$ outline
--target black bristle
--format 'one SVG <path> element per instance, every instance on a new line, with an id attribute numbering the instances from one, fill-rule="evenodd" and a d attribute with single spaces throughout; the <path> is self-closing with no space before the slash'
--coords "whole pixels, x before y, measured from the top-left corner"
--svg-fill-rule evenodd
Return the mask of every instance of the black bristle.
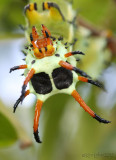
<path id="1" fill-rule="evenodd" d="M 23 50 L 20 51 L 26 56 L 28 54 Z"/>
<path id="2" fill-rule="evenodd" d="M 52 38 L 54 42 L 56 39 L 55 37 L 50 36 L 51 40 Z"/>
<path id="3" fill-rule="evenodd" d="M 26 47 L 25 45 L 25 49 L 28 49 L 27 45 Z"/>
<path id="4" fill-rule="evenodd" d="M 67 42 L 63 44 L 66 45 L 67 45 L 67 43 Z"/>
<path id="5" fill-rule="evenodd" d="M 61 36 L 57 39 L 60 41 L 64 40 L 63 39 L 63 37 Z"/>
<path id="6" fill-rule="evenodd" d="M 33 46 L 31 43 L 30 45 L 31 49 Z"/>

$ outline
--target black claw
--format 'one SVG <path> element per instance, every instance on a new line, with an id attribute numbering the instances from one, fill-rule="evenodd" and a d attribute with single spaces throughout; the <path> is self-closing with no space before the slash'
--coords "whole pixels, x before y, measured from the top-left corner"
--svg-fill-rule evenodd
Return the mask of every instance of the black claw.
<path id="1" fill-rule="evenodd" d="M 15 70 L 19 69 L 19 66 L 15 66 L 11 68 L 9 72 L 10 73 Z"/>
<path id="2" fill-rule="evenodd" d="M 21 103 L 22 103 L 24 99 L 24 96 L 22 94 L 19 99 L 18 99 L 14 105 L 13 109 L 14 107 L 13 112 L 15 113 L 16 110 L 20 102 Z"/>
<path id="3" fill-rule="evenodd" d="M 107 123 L 105 124 L 110 123 L 112 122 L 107 120 L 106 120 L 100 117 L 99 117 L 96 113 L 94 118 L 101 123 Z"/>
<path id="4" fill-rule="evenodd" d="M 105 88 L 104 85 L 99 82 L 100 81 L 94 81 L 90 79 L 89 81 L 88 79 L 88 83 L 90 83 L 98 87 L 103 89 L 105 92 Z"/>
<path id="5" fill-rule="evenodd" d="M 36 142 L 41 143 L 43 142 L 41 141 L 39 136 L 38 133 L 39 133 L 38 130 L 35 132 L 34 133 L 34 137 L 36 141 Z"/>
<path id="6" fill-rule="evenodd" d="M 13 109 L 14 108 L 13 110 L 14 114 L 18 106 L 21 101 L 21 98 L 19 98 L 14 105 Z"/>

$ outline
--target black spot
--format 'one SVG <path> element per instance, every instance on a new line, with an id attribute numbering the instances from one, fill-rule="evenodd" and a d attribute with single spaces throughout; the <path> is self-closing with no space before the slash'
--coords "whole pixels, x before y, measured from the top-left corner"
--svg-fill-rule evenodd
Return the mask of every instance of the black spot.
<path id="1" fill-rule="evenodd" d="M 55 54 L 56 57 L 60 57 L 60 55 L 59 54 Z"/>
<path id="2" fill-rule="evenodd" d="M 45 47 L 45 51 L 47 52 L 47 47 Z"/>
<path id="3" fill-rule="evenodd" d="M 31 49 L 28 50 L 31 51 Z"/>
<path id="4" fill-rule="evenodd" d="M 39 52 L 42 53 L 42 51 L 43 50 L 39 49 Z"/>
<path id="5" fill-rule="evenodd" d="M 78 62 L 81 60 L 78 58 L 75 60 Z"/>
<path id="6" fill-rule="evenodd" d="M 49 36 L 48 32 L 45 30 L 46 37 L 48 38 Z"/>
<path id="7" fill-rule="evenodd" d="M 65 47 L 66 50 L 68 47 Z"/>
<path id="8" fill-rule="evenodd" d="M 34 60 L 30 63 L 33 64 L 35 63 L 35 60 Z"/>
<path id="9" fill-rule="evenodd" d="M 66 69 L 62 67 L 59 68 L 55 69 L 54 69 L 52 73 L 53 80 L 56 87 L 56 88 L 61 90 L 62 89 L 68 88 L 72 83 L 73 81 L 73 75 L 71 71 Z"/>
<path id="10" fill-rule="evenodd" d="M 34 75 L 31 80 L 32 84 L 33 87 L 36 93 L 41 94 L 46 94 L 51 92 L 52 90 L 52 85 L 50 80 L 49 75 L 44 72 L 42 72 L 40 73 L 34 74 Z"/>
<path id="11" fill-rule="evenodd" d="M 37 10 L 37 3 L 34 3 L 34 9 Z"/>

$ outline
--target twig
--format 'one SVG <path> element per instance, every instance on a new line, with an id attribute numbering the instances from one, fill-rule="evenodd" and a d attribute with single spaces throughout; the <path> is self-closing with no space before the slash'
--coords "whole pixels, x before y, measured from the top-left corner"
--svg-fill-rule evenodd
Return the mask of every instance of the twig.
<path id="1" fill-rule="evenodd" d="M 91 30 L 92 36 L 98 36 L 105 37 L 107 41 L 107 46 L 111 51 L 113 56 L 116 56 L 116 37 L 114 36 L 113 35 L 111 30 L 104 30 L 106 31 L 98 29 L 91 24 L 91 23 L 86 20 L 85 20 L 81 17 L 79 16 L 77 20 L 78 20 L 78 24 L 90 30 Z"/>

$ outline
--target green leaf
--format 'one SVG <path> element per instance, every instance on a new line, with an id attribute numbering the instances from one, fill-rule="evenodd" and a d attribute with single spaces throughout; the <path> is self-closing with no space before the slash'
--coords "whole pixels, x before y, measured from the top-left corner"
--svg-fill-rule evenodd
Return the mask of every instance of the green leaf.
<path id="1" fill-rule="evenodd" d="M 26 131 L 20 123 L 16 118 L 15 116 L 9 108 L 6 108 L 2 102 L 0 102 L 0 125 L 1 123 L 0 132 L 0 147 L 5 147 L 10 145 L 14 143 L 18 140 L 20 140 L 21 144 L 20 142 L 20 147 L 23 148 L 24 148 L 32 144 L 32 142 L 28 135 Z"/>
<path id="2" fill-rule="evenodd" d="M 17 135 L 15 130 L 11 123 L 7 118 L 8 117 L 4 116 L 1 112 L 0 115 L 0 125 L 1 123 L 0 132 L 0 147 L 8 146 L 14 143 L 17 139 Z"/>

